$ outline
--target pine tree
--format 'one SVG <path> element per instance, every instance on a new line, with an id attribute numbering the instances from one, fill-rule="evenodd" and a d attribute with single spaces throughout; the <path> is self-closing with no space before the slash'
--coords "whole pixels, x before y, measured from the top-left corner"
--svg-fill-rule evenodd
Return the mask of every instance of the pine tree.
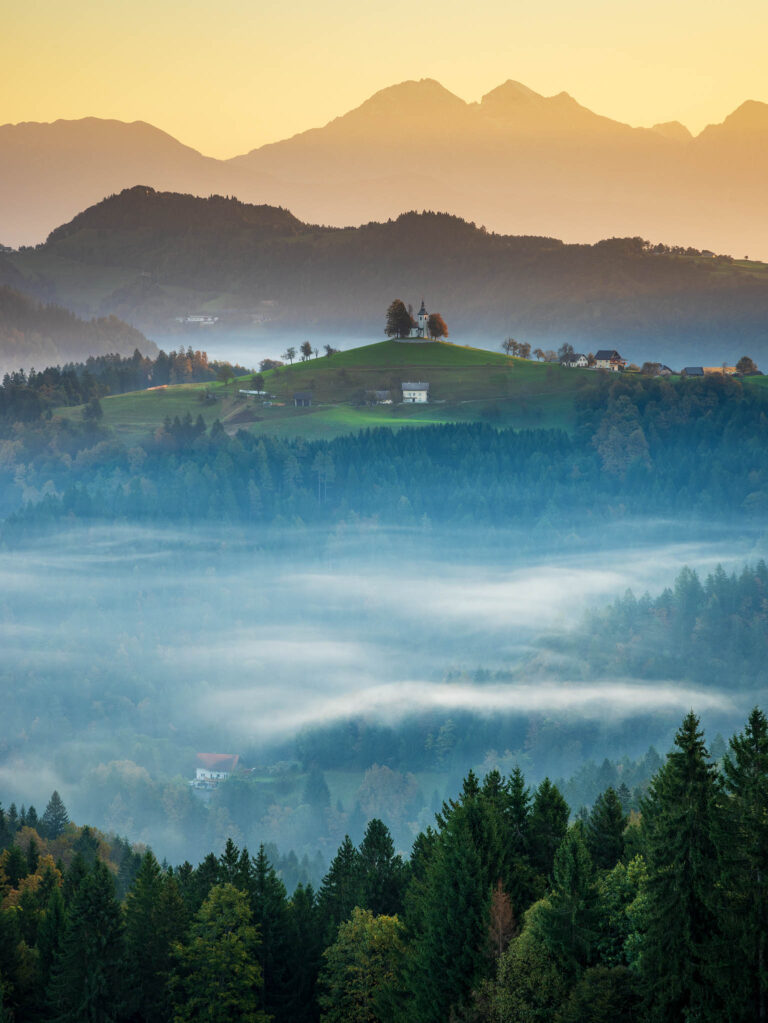
<path id="1" fill-rule="evenodd" d="M 88 868 L 84 859 L 79 853 L 75 853 L 69 868 L 64 875 L 62 890 L 65 906 L 70 907 L 79 889 L 88 873 Z"/>
<path id="2" fill-rule="evenodd" d="M 166 944 L 160 928 L 161 921 L 157 915 L 163 883 L 160 868 L 152 852 L 148 851 L 144 856 L 133 887 L 127 895 L 124 906 L 126 954 L 126 969 L 131 1010 L 147 1021 L 163 1020 L 165 978 L 163 974 L 168 969 L 170 949 Z"/>
<path id="3" fill-rule="evenodd" d="M 530 816 L 529 830 L 532 866 L 545 878 L 551 877 L 556 852 L 567 831 L 569 815 L 569 808 L 558 788 L 546 777 L 537 788 L 534 798 Z"/>
<path id="4" fill-rule="evenodd" d="M 347 834 L 322 881 L 318 896 L 319 913 L 325 924 L 325 935 L 327 944 L 333 941 L 340 922 L 349 918 L 353 909 L 361 904 L 363 891 L 362 886 L 360 856 Z"/>
<path id="5" fill-rule="evenodd" d="M 50 895 L 46 909 L 41 918 L 38 927 L 37 944 L 40 980 L 39 981 L 40 991 L 43 996 L 49 987 L 54 963 L 61 950 L 66 924 L 66 913 L 61 888 L 57 885 L 53 889 Z M 52 1011 L 56 1006 L 49 1006 Z"/>
<path id="6" fill-rule="evenodd" d="M 521 918 L 523 913 L 543 890 L 541 882 L 537 881 L 536 873 L 531 863 L 531 800 L 530 789 L 526 787 L 524 777 L 519 767 L 515 767 L 508 781 L 508 809 L 506 821 L 505 836 L 509 862 L 505 888 L 509 895 L 516 915 Z"/>
<path id="7" fill-rule="evenodd" d="M 261 940 L 258 956 L 263 982 L 260 1007 L 269 1015 L 281 1020 L 294 1001 L 293 980 L 289 971 L 290 959 L 289 909 L 285 888 L 268 859 L 262 843 L 252 865 L 251 906 L 253 923 L 258 928 Z"/>
<path id="8" fill-rule="evenodd" d="M 84 1020 L 94 1023 L 110 1023 L 121 1016 L 123 1003 L 124 941 L 120 907 L 115 898 L 113 881 L 108 868 L 98 860 L 82 882 L 73 899 L 61 945 L 61 951 L 54 963 L 48 1001 L 58 1009 L 57 1020 L 63 1023 L 80 1023 Z"/>
<path id="9" fill-rule="evenodd" d="M 483 848 L 487 838 L 482 829 L 482 812 L 478 798 L 470 797 L 455 806 L 447 816 L 434 848 L 426 864 L 426 874 L 416 901 L 408 900 L 409 912 L 406 923 L 412 935 L 412 955 L 408 963 L 409 984 L 413 997 L 410 1017 L 419 1023 L 444 1023 L 452 1012 L 459 1013 L 468 1005 L 471 992 L 490 970 L 492 959 L 488 956 L 487 937 L 489 930 L 492 881 L 484 861 Z"/>
<path id="10" fill-rule="evenodd" d="M 400 856 L 395 854 L 394 845 L 389 829 L 380 819 L 372 819 L 368 824 L 359 852 L 362 883 L 362 905 L 372 911 L 375 916 L 382 915 L 392 916 L 402 911 L 402 902 L 407 876 L 407 870 Z"/>
<path id="11" fill-rule="evenodd" d="M 558 963 L 562 971 L 573 982 L 591 962 L 597 938 L 596 929 L 596 896 L 593 867 L 581 827 L 577 822 L 568 832 L 558 848 L 554 864 L 554 887 L 538 918 L 546 947 Z"/>
<path id="12" fill-rule="evenodd" d="M 739 951 L 737 973 L 734 989 L 743 999 L 743 1017 L 764 1023 L 768 1017 L 768 718 L 756 707 L 751 713 L 744 731 L 730 740 L 730 751 L 723 762 L 725 789 L 731 796 L 726 822 L 728 856 L 727 861 L 727 884 L 731 902 L 727 931 Z"/>
<path id="13" fill-rule="evenodd" d="M 247 1020 L 251 1023 L 267 1023 L 267 1018 L 259 1008 L 259 991 L 262 979 L 258 963 L 258 933 L 252 922 L 246 894 L 229 884 L 214 886 L 201 907 L 191 927 L 189 940 L 174 950 L 174 969 L 169 984 L 174 1010 L 174 1023 L 230 1023 L 234 1020 Z"/>
<path id="14" fill-rule="evenodd" d="M 642 809 L 648 859 L 648 879 L 646 887 L 647 925 L 643 938 L 642 967 L 646 1004 L 655 1022 L 676 1023 L 683 1019 L 717 1022 L 723 1018 L 719 986 L 722 979 L 713 967 L 719 961 L 718 936 L 719 924 L 714 902 L 718 880 L 718 853 L 713 836 L 719 829 L 718 783 L 715 766 L 710 762 L 696 715 L 688 713 L 675 737 L 675 747 L 652 782 Z"/>
<path id="15" fill-rule="evenodd" d="M 624 849 L 624 840 L 623 836 L 628 820 L 623 811 L 619 797 L 613 788 L 609 787 L 595 802 L 586 825 L 586 843 L 593 863 L 598 870 L 611 870 L 622 856 Z"/>
<path id="16" fill-rule="evenodd" d="M 293 1009 L 285 1015 L 286 1023 L 316 1023 L 318 1016 L 318 1007 L 316 1001 L 316 989 L 323 949 L 321 924 L 312 885 L 304 886 L 299 884 L 294 892 L 289 904 L 289 926 L 290 946 L 288 964 L 294 991 Z"/>
<path id="17" fill-rule="evenodd" d="M 218 884 L 231 884 L 235 885 L 240 875 L 240 851 L 231 838 L 228 838 L 223 853 L 219 859 Z"/>

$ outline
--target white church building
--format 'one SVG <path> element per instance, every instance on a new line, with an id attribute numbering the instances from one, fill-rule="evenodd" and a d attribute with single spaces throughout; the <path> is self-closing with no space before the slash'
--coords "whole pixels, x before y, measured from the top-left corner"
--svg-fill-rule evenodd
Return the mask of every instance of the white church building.
<path id="1" fill-rule="evenodd" d="M 422 299 L 422 303 L 416 318 L 416 324 L 411 331 L 411 337 L 416 338 L 428 338 L 428 324 L 429 314 L 426 309 L 424 299 Z"/>

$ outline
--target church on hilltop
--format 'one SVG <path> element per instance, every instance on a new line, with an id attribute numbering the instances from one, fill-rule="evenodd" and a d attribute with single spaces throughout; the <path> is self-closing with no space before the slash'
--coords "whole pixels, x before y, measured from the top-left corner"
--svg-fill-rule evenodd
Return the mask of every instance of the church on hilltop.
<path id="1" fill-rule="evenodd" d="M 411 331 L 411 338 L 430 339 L 429 335 L 428 326 L 429 315 L 426 309 L 423 297 L 421 306 L 415 320 L 415 324 Z"/>
<path id="2" fill-rule="evenodd" d="M 418 313 L 414 316 L 412 306 L 406 304 L 400 299 L 395 299 L 390 304 L 387 310 L 385 333 L 392 340 L 404 342 L 414 342 L 435 341 L 448 337 L 448 329 L 442 316 L 438 313 L 429 313 L 423 298 Z"/>

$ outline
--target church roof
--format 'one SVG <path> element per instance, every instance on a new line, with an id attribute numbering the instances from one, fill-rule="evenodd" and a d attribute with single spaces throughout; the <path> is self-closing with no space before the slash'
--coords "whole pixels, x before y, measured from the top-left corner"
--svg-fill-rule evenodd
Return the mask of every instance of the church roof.
<path id="1" fill-rule="evenodd" d="M 422 299 L 421 307 L 419 311 L 418 315 L 427 315 L 427 311 L 425 307 L 424 299 Z"/>

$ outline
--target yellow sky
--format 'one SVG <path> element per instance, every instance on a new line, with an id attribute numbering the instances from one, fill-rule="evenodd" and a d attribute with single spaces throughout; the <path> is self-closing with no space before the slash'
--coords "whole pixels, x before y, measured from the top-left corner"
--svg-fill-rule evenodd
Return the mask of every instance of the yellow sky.
<path id="1" fill-rule="evenodd" d="M 360 103 L 376 90 L 409 78 L 433 77 L 466 100 L 474 100 L 510 77 L 548 96 L 564 90 L 595 111 L 639 126 L 678 119 L 694 131 L 722 118 L 747 98 L 768 101 L 768 65 L 764 54 L 768 31 L 768 4 L 763 0 L 629 0 L 550 0 L 546 3 L 493 0 L 459 3 L 454 0 L 250 0 L 130 0 L 29 0 L 24 4 L 0 0 L 0 123 L 94 116 L 148 121 L 207 154 L 224 158 L 325 122 Z"/>

